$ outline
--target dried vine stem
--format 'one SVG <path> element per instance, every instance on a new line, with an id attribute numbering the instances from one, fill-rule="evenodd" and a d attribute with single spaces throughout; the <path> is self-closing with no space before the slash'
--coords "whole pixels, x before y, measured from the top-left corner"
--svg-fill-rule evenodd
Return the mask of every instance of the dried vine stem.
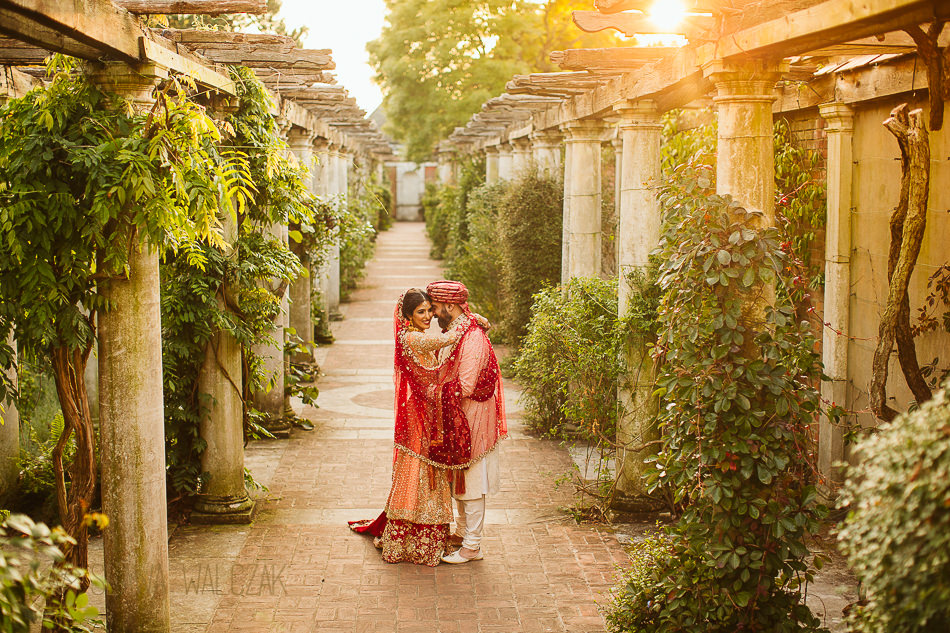
<path id="1" fill-rule="evenodd" d="M 96 476 L 94 452 L 95 434 L 88 402 L 84 372 L 92 346 L 90 342 L 81 348 L 70 349 L 65 346 L 58 346 L 52 349 L 52 362 L 56 387 L 64 419 L 64 427 L 60 437 L 53 450 L 53 464 L 55 475 L 57 505 L 64 530 L 76 540 L 75 544 L 63 548 L 67 563 L 84 568 L 88 567 L 88 531 L 84 518 L 93 501 L 96 483 Z M 63 454 L 69 439 L 74 434 L 76 441 L 76 453 L 69 467 L 70 484 L 67 490 L 63 460 Z M 89 578 L 83 575 L 79 580 L 83 592 L 89 585 Z"/>
<path id="2" fill-rule="evenodd" d="M 902 104 L 893 110 L 884 125 L 898 140 L 902 156 L 902 179 L 900 201 L 891 219 L 892 242 L 889 252 L 889 288 L 887 301 L 879 327 L 879 339 L 872 363 L 872 379 L 869 389 L 871 409 L 880 420 L 892 421 L 898 413 L 887 404 L 886 386 L 889 358 L 896 339 L 899 343 L 899 357 L 906 377 L 909 372 L 908 381 L 920 403 L 930 398 L 930 391 L 924 382 L 925 393 L 911 371 L 917 364 L 909 323 L 908 284 L 919 254 L 926 224 L 927 203 L 929 196 L 929 174 L 930 154 L 929 137 L 922 110 L 918 109 L 908 113 L 908 104 Z M 919 366 L 915 372 L 919 377 Z"/>

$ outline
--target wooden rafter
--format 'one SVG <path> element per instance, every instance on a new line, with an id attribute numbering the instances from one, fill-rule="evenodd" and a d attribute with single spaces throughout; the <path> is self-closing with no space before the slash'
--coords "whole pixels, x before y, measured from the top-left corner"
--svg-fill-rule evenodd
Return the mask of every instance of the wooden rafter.
<path id="1" fill-rule="evenodd" d="M 535 130 L 550 129 L 572 120 L 601 116 L 622 100 L 653 99 L 661 111 L 688 104 L 708 93 L 712 86 L 701 70 L 705 63 L 718 58 L 768 57 L 780 59 L 882 33 L 920 23 L 926 23 L 935 13 L 942 17 L 950 8 L 950 3 L 918 0 L 868 0 L 859 4 L 848 0 L 826 0 L 816 5 L 791 13 L 779 20 L 764 23 L 726 35 L 711 44 L 688 45 L 636 72 L 616 76 L 599 86 L 586 88 L 575 94 L 563 89 L 564 102 L 534 114 L 531 124 Z M 508 92 L 550 94 L 517 77 L 508 85 Z M 821 36 L 816 38 L 807 36 L 809 29 L 821 30 Z"/>
<path id="2" fill-rule="evenodd" d="M 594 0 L 595 8 L 600 12 L 606 14 L 611 14 L 629 10 L 638 10 L 642 12 L 647 12 L 653 4 L 654 0 Z M 684 2 L 683 4 L 688 10 L 696 12 L 712 12 L 719 8 L 717 2 L 711 1 L 704 2 Z"/>
<path id="3" fill-rule="evenodd" d="M 777 59 L 806 54 L 814 50 L 908 27 L 950 17 L 950 4 L 944 0 L 876 0 L 857 3 L 846 0 L 827 0 L 797 12 L 736 31 L 723 33 L 716 41 L 697 47 L 697 60 L 702 63 L 716 59 L 767 58 Z"/>
<path id="4" fill-rule="evenodd" d="M 330 49 L 299 49 L 292 38 L 281 35 L 240 33 L 219 31 L 165 29 L 160 32 L 164 37 L 219 63 L 240 64 L 250 67 L 262 67 L 275 69 L 290 70 L 296 74 L 311 73 L 333 70 L 335 66 Z"/>
<path id="5" fill-rule="evenodd" d="M 115 60 L 130 63 L 155 62 L 173 71 L 194 76 L 199 82 L 223 92 L 234 95 L 235 88 L 230 79 L 219 73 L 208 63 L 193 55 L 177 53 L 174 49 L 174 45 L 150 33 L 135 16 L 107 0 L 0 0 L 0 32 L 16 39 L 52 52 L 59 52 L 93 61 Z"/>
<path id="6" fill-rule="evenodd" d="M 550 60 L 564 70 L 575 71 L 627 71 L 640 69 L 646 64 L 654 61 L 675 52 L 676 48 L 662 47 L 617 47 L 598 49 L 570 49 L 562 51 L 554 51 L 550 53 Z"/>
<path id="7" fill-rule="evenodd" d="M 572 11 L 572 18 L 576 26 L 586 32 L 597 32 L 609 29 L 615 29 L 628 36 L 632 36 L 640 34 L 664 34 L 675 33 L 684 35 L 688 37 L 707 31 L 713 27 L 715 23 L 714 18 L 704 15 L 687 15 L 682 18 L 681 23 L 673 31 L 668 27 L 658 24 L 648 15 L 641 13 L 622 13 L 606 14 L 595 11 Z"/>
<path id="8" fill-rule="evenodd" d="M 267 12 L 267 0 L 113 0 L 115 4 L 134 14 L 184 14 L 217 15 L 238 13 L 253 14 L 262 14 Z"/>
<path id="9" fill-rule="evenodd" d="M 146 33 L 137 19 L 108 0 L 59 0 L 55 2 L 46 2 L 42 0 L 0 0 L 0 31 L 13 37 L 55 52 L 60 52 L 88 59 L 96 59 L 103 56 L 122 61 L 141 62 L 139 41 Z"/>

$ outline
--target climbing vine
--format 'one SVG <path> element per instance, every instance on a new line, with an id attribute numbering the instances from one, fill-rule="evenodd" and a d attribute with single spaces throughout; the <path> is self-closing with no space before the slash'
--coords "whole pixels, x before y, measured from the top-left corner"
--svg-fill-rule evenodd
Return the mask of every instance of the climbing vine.
<path id="1" fill-rule="evenodd" d="M 684 509 L 680 520 L 669 532 L 669 551 L 649 573 L 644 590 L 625 604 L 630 630 L 660 632 L 761 630 L 778 631 L 819 630 L 819 624 L 803 601 L 812 572 L 805 538 L 816 529 L 821 512 L 812 480 L 813 451 L 810 430 L 819 410 L 819 396 L 814 386 L 822 370 L 809 326 L 797 322 L 789 292 L 776 292 L 773 304 L 766 300 L 769 287 L 783 284 L 794 261 L 783 248 L 782 234 L 777 228 L 750 229 L 747 212 L 731 199 L 714 194 L 708 180 L 700 185 L 684 167 L 660 186 L 660 199 L 667 213 L 661 247 L 659 331 L 656 353 L 661 369 L 657 382 L 664 404 L 659 415 L 663 444 L 650 479 L 652 488 L 667 487 Z"/>
<path id="2" fill-rule="evenodd" d="M 243 205 L 236 211 L 232 244 L 202 244 L 203 265 L 197 266 L 179 252 L 167 251 L 163 259 L 163 365 L 165 380 L 166 438 L 169 481 L 173 489 L 184 496 L 198 492 L 203 476 L 199 460 L 205 444 L 199 436 L 199 423 L 208 410 L 207 396 L 198 390 L 198 380 L 207 347 L 217 333 L 224 331 L 243 346 L 247 376 L 228 376 L 230 383 L 245 400 L 245 434 L 252 437 L 268 433 L 255 421 L 248 392 L 263 389 L 266 378 L 252 345 L 263 342 L 283 347 L 283 342 L 268 339 L 288 284 L 303 271 L 300 260 L 284 242 L 266 233 L 269 225 L 290 223 L 290 240 L 319 260 L 330 239 L 330 227 L 335 221 L 317 201 L 305 183 L 306 167 L 289 159 L 286 143 L 281 139 L 267 91 L 251 70 L 235 66 L 230 72 L 238 87 L 239 107 L 227 116 L 223 126 L 229 135 L 220 152 L 240 156 L 245 168 L 235 174 L 235 186 L 248 193 Z"/>
<path id="3" fill-rule="evenodd" d="M 53 453 L 58 508 L 63 527 L 75 542 L 64 544 L 67 563 L 86 567 L 87 529 L 84 518 L 95 489 L 94 436 L 83 373 L 94 341 L 97 312 L 109 309 L 96 282 L 125 274 L 130 251 L 142 243 L 179 252 L 196 267 L 207 265 L 204 244 L 223 244 L 218 215 L 233 212 L 243 193 L 233 174 L 241 169 L 240 159 L 214 151 L 221 132 L 204 110 L 188 98 L 188 86 L 175 79 L 167 81 L 149 112 L 136 112 L 126 101 L 97 89 L 72 59 L 54 55 L 48 64 L 50 83 L 0 107 L 0 307 L 0 361 L 9 366 L 13 355 L 6 338 L 12 330 L 18 344 L 33 357 L 51 360 L 65 425 Z M 67 464 L 62 451 L 73 438 L 76 444 L 74 458 Z"/>

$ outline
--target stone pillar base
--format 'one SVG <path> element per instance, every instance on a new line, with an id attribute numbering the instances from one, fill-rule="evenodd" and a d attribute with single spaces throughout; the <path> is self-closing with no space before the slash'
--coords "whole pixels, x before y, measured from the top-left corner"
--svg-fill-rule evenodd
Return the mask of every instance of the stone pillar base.
<path id="1" fill-rule="evenodd" d="M 291 423 L 284 417 L 279 418 L 272 418 L 263 424 L 264 428 L 276 438 L 279 439 L 287 439 L 290 437 Z"/>
<path id="2" fill-rule="evenodd" d="M 249 524 L 256 509 L 256 503 L 245 493 L 242 497 L 228 496 L 216 496 L 199 494 L 193 511 L 190 517 L 191 523 L 204 524 Z"/>
<path id="3" fill-rule="evenodd" d="M 633 495 L 625 493 L 619 491 L 615 491 L 610 500 L 609 505 L 611 509 L 627 514 L 653 514 L 668 509 L 666 502 L 658 498 L 645 495 Z"/>
<path id="4" fill-rule="evenodd" d="M 329 314 L 329 321 L 336 322 L 343 321 L 345 317 L 342 312 L 341 312 L 336 308 L 332 308 Z"/>

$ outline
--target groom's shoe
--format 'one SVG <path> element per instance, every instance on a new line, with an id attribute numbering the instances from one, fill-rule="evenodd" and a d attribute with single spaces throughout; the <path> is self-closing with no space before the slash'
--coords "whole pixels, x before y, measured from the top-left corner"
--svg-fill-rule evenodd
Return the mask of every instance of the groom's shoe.
<path id="1" fill-rule="evenodd" d="M 481 560 L 484 558 L 480 548 L 474 556 L 470 558 L 462 555 L 461 548 L 450 554 L 443 556 L 441 560 L 444 562 L 452 564 L 461 564 L 476 560 Z"/>

